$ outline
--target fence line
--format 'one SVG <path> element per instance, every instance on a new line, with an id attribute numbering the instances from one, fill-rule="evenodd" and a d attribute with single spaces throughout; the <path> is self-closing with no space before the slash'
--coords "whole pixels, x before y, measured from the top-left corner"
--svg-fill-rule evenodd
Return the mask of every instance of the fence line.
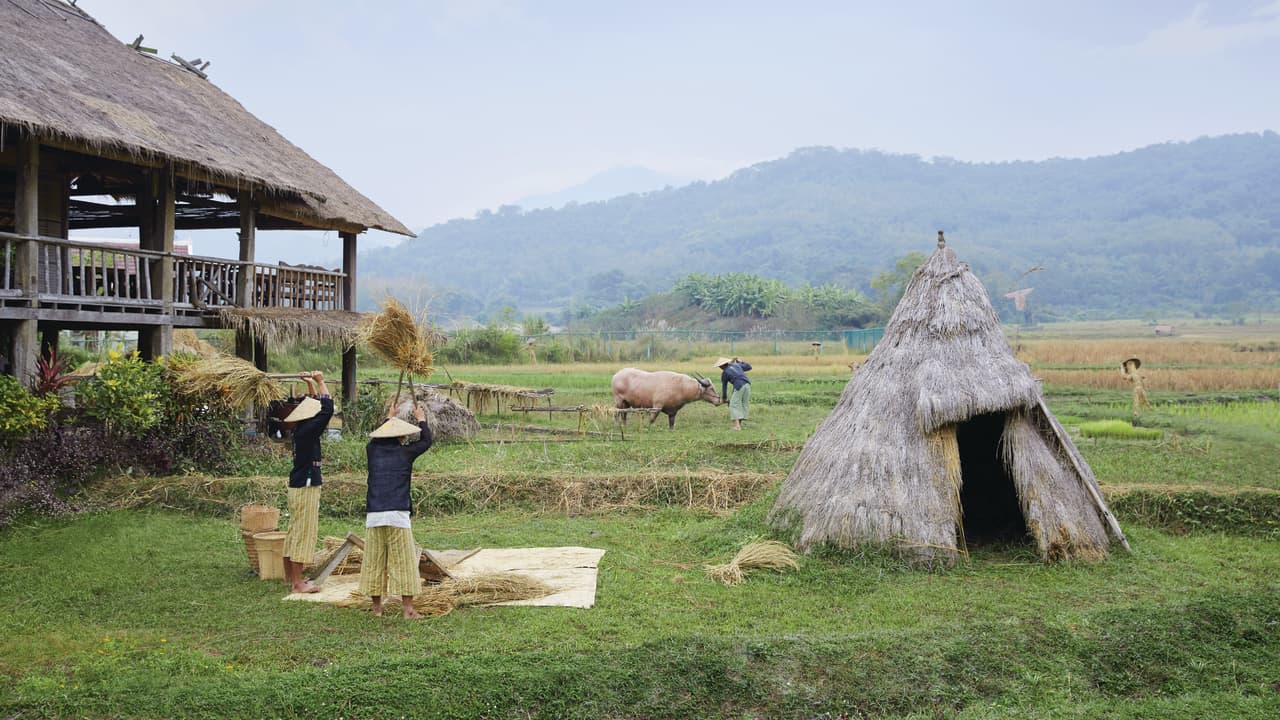
<path id="1" fill-rule="evenodd" d="M 782 343 L 808 342 L 816 354 L 820 354 L 824 345 L 841 343 L 846 351 L 868 353 L 884 335 L 884 327 L 873 328 L 846 330 L 811 330 L 807 331 L 785 330 L 741 331 L 681 330 L 652 330 L 577 332 L 570 331 L 545 333 L 525 336 L 525 342 L 533 344 L 551 343 L 576 338 L 585 338 L 606 344 L 606 351 L 612 355 L 610 346 L 613 341 L 624 342 L 648 341 L 648 351 L 651 357 L 654 342 L 666 341 L 696 343 L 727 343 L 731 355 L 737 343 L 752 342 L 772 342 L 774 354 L 782 354 Z"/>

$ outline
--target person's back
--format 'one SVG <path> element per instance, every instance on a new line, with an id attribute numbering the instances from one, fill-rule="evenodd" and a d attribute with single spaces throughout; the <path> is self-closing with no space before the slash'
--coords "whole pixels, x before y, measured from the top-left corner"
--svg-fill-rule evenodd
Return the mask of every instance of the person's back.
<path id="1" fill-rule="evenodd" d="M 721 380 L 722 384 L 722 397 L 727 397 L 734 430 L 741 430 L 741 421 L 747 419 L 749 412 L 749 397 L 751 384 L 745 373 L 753 368 L 750 364 L 735 357 L 736 358 L 720 358 L 715 365 L 722 370 Z M 733 388 L 732 395 L 728 395 L 728 389 L 731 384 Z"/>
<path id="2" fill-rule="evenodd" d="M 366 448 L 368 475 L 366 498 L 366 544 L 358 591 L 371 597 L 374 615 L 381 615 L 383 595 L 401 596 L 403 618 L 410 619 L 421 617 L 412 604 L 420 587 L 417 547 L 412 534 L 412 505 L 410 489 L 414 461 L 433 445 L 433 434 L 421 407 L 414 407 L 417 427 L 397 418 L 393 410 L 384 424 L 371 433 Z M 418 440 L 410 440 L 413 434 L 419 434 Z"/>

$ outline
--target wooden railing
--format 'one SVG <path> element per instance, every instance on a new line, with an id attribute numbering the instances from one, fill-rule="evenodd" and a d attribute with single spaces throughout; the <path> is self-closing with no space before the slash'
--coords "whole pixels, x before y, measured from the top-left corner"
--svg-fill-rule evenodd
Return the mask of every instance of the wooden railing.
<path id="1" fill-rule="evenodd" d="M 316 310 L 337 310 L 344 309 L 341 287 L 345 273 L 326 270 L 309 266 L 273 265 L 259 263 L 254 265 L 254 307 L 289 307 Z"/>
<path id="2" fill-rule="evenodd" d="M 118 304 L 141 303 L 162 304 L 162 299 L 153 282 L 153 276 L 158 272 L 154 265 L 163 259 L 163 253 L 149 251 L 117 248 L 105 245 L 42 237 L 35 241 L 37 260 L 38 294 L 58 298 L 70 298 Z"/>
<path id="3" fill-rule="evenodd" d="M 191 305 L 198 308 L 229 307 L 241 307 L 237 291 L 237 280 L 243 265 L 238 261 L 187 255 L 174 255 L 174 302 Z"/>
<path id="4" fill-rule="evenodd" d="M 344 273 L 306 266 L 272 265 L 115 246 L 42 236 L 35 238 L 0 232 L 4 269 L 0 295 L 21 295 L 24 291 L 14 277 L 14 253 L 21 243 L 35 242 L 38 268 L 37 294 L 59 302 L 74 301 L 98 305 L 126 305 L 163 306 L 164 299 L 159 287 L 160 263 L 167 257 L 173 261 L 172 304 L 202 310 L 221 307 L 244 307 L 238 291 L 240 272 L 253 272 L 252 305 L 258 307 L 288 307 L 315 310 L 336 310 L 344 308 L 341 289 Z"/>

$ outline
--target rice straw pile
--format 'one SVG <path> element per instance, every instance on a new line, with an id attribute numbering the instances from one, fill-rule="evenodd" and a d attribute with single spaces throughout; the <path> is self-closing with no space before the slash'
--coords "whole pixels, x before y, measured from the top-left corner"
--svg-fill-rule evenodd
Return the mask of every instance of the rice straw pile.
<path id="1" fill-rule="evenodd" d="M 217 394 L 229 407 L 243 407 L 251 402 L 260 407 L 285 396 L 283 387 L 249 362 L 236 357 L 220 356 L 195 361 L 184 366 L 173 368 L 180 391 L 193 395 Z"/>
<path id="2" fill-rule="evenodd" d="M 438 584 L 426 586 L 414 599 L 414 608 L 424 615 L 436 617 L 446 615 L 458 607 L 472 605 L 483 605 L 509 601 L 533 599 L 551 594 L 553 589 L 541 581 L 531 577 L 515 573 L 492 573 L 459 578 L 447 578 Z M 373 605 L 369 597 L 353 592 L 350 597 L 335 604 L 344 607 L 369 608 Z M 387 598 L 386 606 L 399 603 L 399 598 Z"/>
<path id="3" fill-rule="evenodd" d="M 358 547 L 352 547 L 344 559 L 330 574 L 335 575 L 346 575 L 359 573 L 362 567 L 363 551 Z M 326 536 L 322 539 L 323 550 L 315 555 L 309 567 L 311 569 L 318 567 L 328 560 L 330 556 L 346 542 L 346 537 Z"/>
<path id="4" fill-rule="evenodd" d="M 726 585 L 736 585 L 744 582 L 746 572 L 755 569 L 767 569 L 780 571 L 799 568 L 799 560 L 797 554 L 785 543 L 770 540 L 749 543 L 739 550 L 729 563 L 722 565 L 708 565 L 704 568 L 712 578 Z"/>
<path id="5" fill-rule="evenodd" d="M 398 300 L 389 296 L 382 303 L 382 310 L 361 325 L 357 332 L 360 340 L 394 367 L 413 376 L 427 378 L 434 372 L 432 344 L 439 341 L 440 335 L 427 329 L 417 322 Z"/>

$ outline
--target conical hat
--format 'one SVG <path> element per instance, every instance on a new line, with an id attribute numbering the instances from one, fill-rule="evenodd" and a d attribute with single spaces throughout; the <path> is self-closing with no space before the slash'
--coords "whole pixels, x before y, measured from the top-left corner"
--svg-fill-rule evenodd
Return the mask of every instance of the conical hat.
<path id="1" fill-rule="evenodd" d="M 305 397 L 301 402 L 282 422 L 296 422 L 309 419 L 316 416 L 322 409 L 321 403 L 318 399 L 311 397 Z"/>
<path id="2" fill-rule="evenodd" d="M 402 420 L 397 417 L 389 418 L 389 419 L 368 435 L 372 438 L 397 438 L 412 435 L 421 432 L 421 427 Z"/>

